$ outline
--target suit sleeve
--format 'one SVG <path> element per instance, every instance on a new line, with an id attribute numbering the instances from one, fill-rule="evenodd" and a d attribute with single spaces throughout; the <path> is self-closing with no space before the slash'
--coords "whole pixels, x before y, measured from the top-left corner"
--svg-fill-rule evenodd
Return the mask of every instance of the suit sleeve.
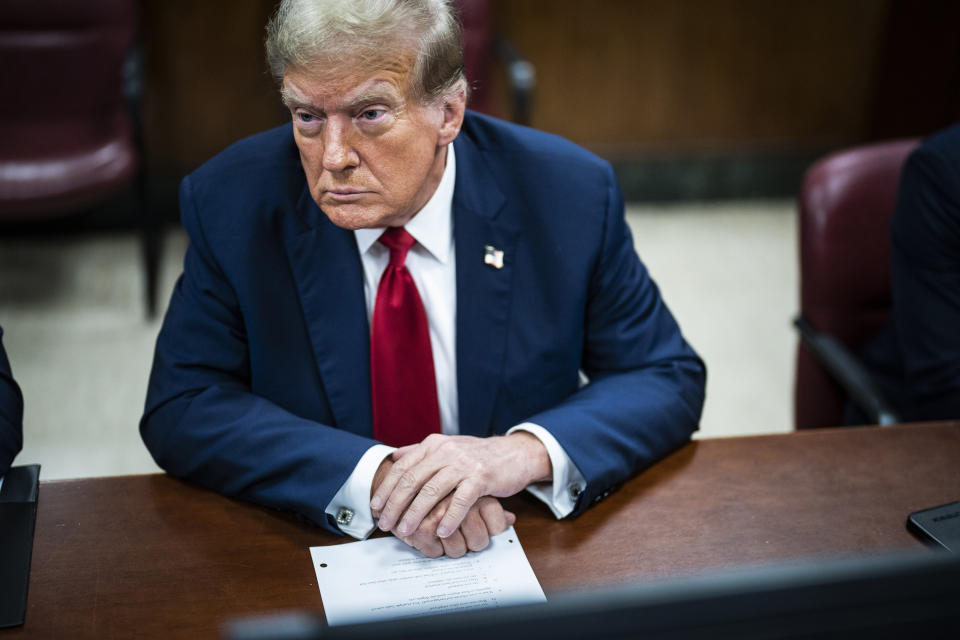
<path id="1" fill-rule="evenodd" d="M 643 264 L 636 255 L 625 218 L 622 197 L 612 170 L 608 169 L 607 201 L 601 249 L 591 277 L 586 310 L 582 368 L 590 382 L 557 406 L 529 418 L 551 432 L 582 473 L 587 482 L 572 515 L 607 496 L 616 486 L 688 441 L 698 424 L 704 398 L 706 367 L 685 340 Z"/>
<path id="2" fill-rule="evenodd" d="M 141 436 L 157 463 L 172 475 L 188 479 L 225 494 L 294 513 L 335 532 L 340 532 L 323 511 L 367 449 L 376 442 L 299 416 L 252 392 L 247 336 L 240 304 L 205 237 L 187 177 L 182 185 L 180 196 L 183 223 L 190 239 L 183 274 L 177 283 L 157 343 L 144 414 L 140 424 Z"/>
<path id="3" fill-rule="evenodd" d="M 4 475 L 9 469 L 15 457 L 21 450 L 23 441 L 22 434 L 22 426 L 23 404 L 21 392 L 13 378 L 9 362 L 2 344 L 3 331 L 0 327 L 0 476 Z"/>
<path id="4" fill-rule="evenodd" d="M 891 229 L 892 238 L 891 265 L 894 321 L 904 364 L 905 418 L 909 420 L 934 420 L 960 417 L 960 277 L 960 174 L 957 163 L 960 153 L 949 154 L 937 147 L 922 147 L 909 158 L 904 170 Z M 954 135 L 953 140 L 960 140 L 960 135 Z"/>

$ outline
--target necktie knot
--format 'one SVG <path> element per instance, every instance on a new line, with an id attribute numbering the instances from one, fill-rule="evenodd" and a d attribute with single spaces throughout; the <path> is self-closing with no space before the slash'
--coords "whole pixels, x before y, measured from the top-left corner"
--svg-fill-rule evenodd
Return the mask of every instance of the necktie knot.
<path id="1" fill-rule="evenodd" d="M 417 241 L 402 227 L 390 227 L 379 238 L 379 242 L 389 248 L 390 252 L 390 266 L 403 267 L 407 253 Z"/>

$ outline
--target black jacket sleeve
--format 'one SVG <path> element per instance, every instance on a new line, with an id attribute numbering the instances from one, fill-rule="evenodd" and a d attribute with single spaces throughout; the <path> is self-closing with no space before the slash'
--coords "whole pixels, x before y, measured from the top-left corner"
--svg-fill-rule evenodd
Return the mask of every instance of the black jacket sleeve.
<path id="1" fill-rule="evenodd" d="M 22 448 L 22 425 L 23 405 L 22 396 L 19 388 L 13 379 L 10 365 L 2 344 L 3 329 L 0 327 L 0 475 L 4 474 L 9 470 L 14 458 Z"/>

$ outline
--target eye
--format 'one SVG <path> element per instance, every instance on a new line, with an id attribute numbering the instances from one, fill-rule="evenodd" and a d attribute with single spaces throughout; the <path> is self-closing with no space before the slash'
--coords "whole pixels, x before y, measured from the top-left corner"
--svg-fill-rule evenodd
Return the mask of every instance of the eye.
<path id="1" fill-rule="evenodd" d="M 321 126 L 324 121 L 324 117 L 308 110 L 300 108 L 298 108 L 293 111 L 293 117 L 294 123 L 303 127 L 310 127 L 311 129 L 315 126 Z"/>
<path id="2" fill-rule="evenodd" d="M 385 112 L 381 109 L 367 109 L 361 113 L 360 119 L 367 121 L 374 121 L 380 118 Z"/>

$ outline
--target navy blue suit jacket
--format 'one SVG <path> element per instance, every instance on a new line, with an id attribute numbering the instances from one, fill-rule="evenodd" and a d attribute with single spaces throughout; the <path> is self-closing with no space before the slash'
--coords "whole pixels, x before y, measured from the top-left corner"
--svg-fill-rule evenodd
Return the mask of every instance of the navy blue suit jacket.
<path id="1" fill-rule="evenodd" d="M 15 457 L 22 448 L 22 415 L 23 411 L 22 396 L 20 391 L 12 376 L 10 366 L 2 342 L 3 331 L 0 327 L 0 476 L 4 475 L 9 469 Z"/>
<path id="2" fill-rule="evenodd" d="M 141 432 L 156 461 L 168 471 L 229 494 L 298 513 L 335 531 L 323 510 L 373 441 L 369 376 L 369 337 L 361 263 L 353 232 L 334 226 L 310 197 L 289 124 L 239 142 L 184 179 L 180 190 L 182 220 L 190 238 L 183 276 L 178 281 L 158 340 Z M 616 179 L 608 164 L 563 139 L 470 113 L 455 143 L 457 167 L 453 208 L 457 272 L 456 351 L 460 433 L 478 436 L 496 434 L 529 419 L 552 432 L 588 481 L 575 512 L 608 494 L 616 485 L 688 440 L 698 423 L 704 395 L 705 368 L 683 337 L 633 248 Z M 483 263 L 485 245 L 504 250 L 504 267 L 498 270 Z M 591 382 L 580 389 L 578 372 L 583 369 Z"/>

